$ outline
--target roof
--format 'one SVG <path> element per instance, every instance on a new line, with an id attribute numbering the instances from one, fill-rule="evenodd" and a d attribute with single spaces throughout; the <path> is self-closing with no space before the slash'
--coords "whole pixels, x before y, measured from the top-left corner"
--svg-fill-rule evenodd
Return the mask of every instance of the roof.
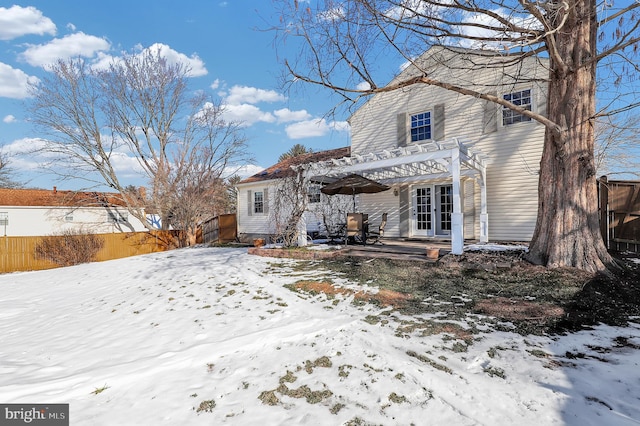
<path id="1" fill-rule="evenodd" d="M 62 206 L 85 207 L 114 206 L 126 206 L 118 193 L 90 192 L 64 191 L 58 190 L 54 186 L 53 190 L 33 189 L 20 189 L 0 188 L 0 206 Z"/>
<path id="2" fill-rule="evenodd" d="M 239 182 L 239 184 L 243 184 L 269 180 L 293 176 L 295 172 L 291 167 L 305 164 L 326 161 L 350 156 L 350 147 L 343 147 L 335 149 L 304 154 L 288 158 L 258 173 Z"/>

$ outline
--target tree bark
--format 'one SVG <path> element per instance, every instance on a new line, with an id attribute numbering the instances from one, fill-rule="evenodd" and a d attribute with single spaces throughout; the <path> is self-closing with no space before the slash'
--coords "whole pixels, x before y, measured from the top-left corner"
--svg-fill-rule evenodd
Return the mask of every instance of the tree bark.
<path id="1" fill-rule="evenodd" d="M 594 0 L 577 0 L 570 3 L 570 7 L 559 13 L 557 19 L 562 19 L 561 13 L 568 13 L 566 24 L 556 35 L 557 56 L 551 55 L 548 102 L 549 119 L 561 127 L 554 129 L 547 127 L 540 167 L 538 213 L 537 221 L 528 256 L 530 261 L 550 267 L 574 267 L 593 272 L 603 271 L 613 266 L 613 261 L 604 244 L 599 228 L 598 204 L 595 161 L 594 156 L 594 129 L 596 78 L 596 10 Z"/>

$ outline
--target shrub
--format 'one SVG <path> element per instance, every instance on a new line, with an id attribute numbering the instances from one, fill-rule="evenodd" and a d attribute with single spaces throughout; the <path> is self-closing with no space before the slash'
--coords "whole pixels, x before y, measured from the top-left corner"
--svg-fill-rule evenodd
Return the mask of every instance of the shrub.
<path id="1" fill-rule="evenodd" d="M 82 233 L 82 231 L 66 230 L 59 234 L 43 237 L 41 241 L 35 246 L 35 254 L 37 258 L 48 260 L 60 266 L 69 266 L 93 261 L 98 253 L 104 245 L 104 240 L 99 235 Z"/>

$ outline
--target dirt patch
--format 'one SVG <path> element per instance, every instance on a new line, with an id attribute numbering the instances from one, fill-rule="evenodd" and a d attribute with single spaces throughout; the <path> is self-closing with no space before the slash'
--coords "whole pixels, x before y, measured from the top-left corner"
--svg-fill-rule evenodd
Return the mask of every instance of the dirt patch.
<path id="1" fill-rule="evenodd" d="M 287 258 L 303 260 L 312 260 L 331 259 L 343 255 L 342 250 L 312 250 L 297 248 L 274 248 L 252 247 L 248 247 L 247 250 L 248 254 L 261 256 L 264 257 Z"/>
<path id="2" fill-rule="evenodd" d="M 523 321 L 528 320 L 543 321 L 547 321 L 553 318 L 560 318 L 565 315 L 565 311 L 562 307 L 547 303 L 540 303 L 530 302 L 499 297 L 500 298 L 487 299 L 479 300 L 475 305 L 475 311 L 484 314 L 511 321 Z"/>
<path id="3" fill-rule="evenodd" d="M 337 287 L 328 282 L 300 281 L 294 285 L 295 289 L 315 294 L 322 293 L 330 297 L 336 295 L 353 296 L 354 300 L 369 303 L 374 303 L 383 306 L 390 306 L 396 308 L 406 306 L 408 302 L 412 297 L 410 295 L 382 288 L 376 293 L 371 293 L 360 291 L 355 291 L 350 289 Z"/>

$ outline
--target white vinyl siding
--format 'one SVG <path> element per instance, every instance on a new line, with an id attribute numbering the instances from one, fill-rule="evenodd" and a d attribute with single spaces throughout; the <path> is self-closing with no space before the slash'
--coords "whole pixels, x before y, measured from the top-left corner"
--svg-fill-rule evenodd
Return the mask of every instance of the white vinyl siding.
<path id="1" fill-rule="evenodd" d="M 524 122 L 502 127 L 502 110 L 498 105 L 437 87 L 417 84 L 406 89 L 375 95 L 350 117 L 352 136 L 352 155 L 365 155 L 370 152 L 392 149 L 401 144 L 402 136 L 409 142 L 409 134 L 403 135 L 399 125 L 403 117 L 408 124 L 410 114 L 421 111 L 433 111 L 436 105 L 441 105 L 447 122 L 441 137 L 434 137 L 435 141 L 458 137 L 471 147 L 475 147 L 487 157 L 487 201 L 489 221 L 489 239 L 493 241 L 509 240 L 514 241 L 525 241 L 530 239 L 533 233 L 537 214 L 537 199 L 538 171 L 544 139 L 544 127 L 535 121 Z M 504 82 L 506 89 L 496 85 L 497 80 L 491 69 L 479 71 L 472 75 L 461 67 L 457 70 L 444 70 L 440 72 L 451 74 L 448 81 L 464 83 L 469 87 L 485 91 L 493 85 L 495 89 L 494 94 L 501 95 L 530 89 L 532 111 L 545 114 L 546 88 L 542 83 L 522 87 L 514 82 Z M 471 228 L 475 238 L 479 238 L 479 224 L 476 216 L 471 223 L 467 215 L 480 215 L 480 189 L 475 183 L 473 195 L 475 200 L 473 209 L 468 207 L 465 200 L 464 215 L 465 237 L 469 237 Z M 537 71 L 533 67 L 537 59 L 533 58 L 524 69 L 531 81 L 545 76 L 545 70 L 540 67 Z M 438 78 L 438 70 L 432 77 Z"/>
<path id="2" fill-rule="evenodd" d="M 141 232 L 146 231 L 146 227 L 136 218 L 130 215 L 122 207 L 116 210 L 99 207 L 78 207 L 73 210 L 73 221 L 68 221 L 69 207 L 9 206 L 1 208 L 8 213 L 10 220 L 6 230 L 8 236 L 39 236 L 54 235 L 69 230 L 97 233 L 130 232 Z M 108 219 L 115 213 L 118 218 L 126 218 L 125 222 L 116 223 Z M 1 226 L 0 232 L 4 233 L 4 226 Z"/>

